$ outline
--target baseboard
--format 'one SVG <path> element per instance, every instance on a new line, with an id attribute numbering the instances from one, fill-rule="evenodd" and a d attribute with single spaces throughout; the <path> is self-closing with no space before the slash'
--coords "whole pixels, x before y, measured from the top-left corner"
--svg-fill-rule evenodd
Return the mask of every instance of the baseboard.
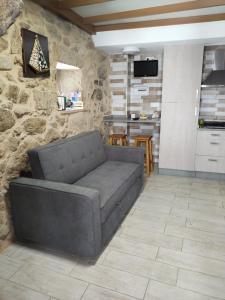
<path id="1" fill-rule="evenodd" d="M 159 168 L 159 173 L 160 175 L 175 176 L 192 177 L 200 178 L 204 179 L 221 180 L 225 180 L 225 174 L 217 173 L 205 172 L 201 172 L 189 171 L 179 170 L 169 169 Z"/>
<path id="2" fill-rule="evenodd" d="M 218 173 L 204 172 L 196 172 L 196 177 L 199 178 L 205 179 L 220 180 L 225 180 L 225 174 Z"/>
<path id="3" fill-rule="evenodd" d="M 177 170 L 173 169 L 169 169 L 159 168 L 159 174 L 161 175 L 176 176 L 189 177 L 193 177 L 197 176 L 194 174 L 197 172 L 191 171 Z"/>

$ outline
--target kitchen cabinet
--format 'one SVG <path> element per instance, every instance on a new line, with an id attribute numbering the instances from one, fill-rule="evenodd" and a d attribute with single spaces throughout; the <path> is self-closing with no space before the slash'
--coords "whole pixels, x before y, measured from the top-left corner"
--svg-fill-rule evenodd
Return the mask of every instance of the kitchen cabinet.
<path id="1" fill-rule="evenodd" d="M 199 101 L 200 97 L 201 79 L 202 75 L 203 55 L 203 45 L 195 44 L 185 44 L 181 45 L 170 45 L 165 47 L 164 52 L 163 78 L 162 102 L 184 102 L 188 101 L 191 102 L 195 101 Z"/>
<path id="2" fill-rule="evenodd" d="M 195 114 L 195 105 L 190 105 L 189 103 L 185 103 L 180 102 L 176 103 L 163 103 L 162 106 L 161 129 L 160 142 L 160 154 L 159 167 L 161 168 L 182 170 L 193 171 L 195 166 L 196 135 L 194 134 L 197 129 L 197 118 Z M 183 113 L 185 110 L 185 114 Z"/>
<path id="3" fill-rule="evenodd" d="M 225 131 L 207 130 L 198 130 L 197 138 L 197 142 L 195 162 L 195 167 L 196 171 L 203 172 L 225 173 Z"/>
<path id="4" fill-rule="evenodd" d="M 159 168 L 164 169 L 170 169 L 188 171 L 195 171 L 195 163 L 196 145 L 198 121 L 200 96 L 201 77 L 202 73 L 203 51 L 203 45 L 197 44 L 189 45 L 175 45 L 165 47 L 164 57 L 163 78 L 162 109 L 161 124 L 159 163 Z"/>

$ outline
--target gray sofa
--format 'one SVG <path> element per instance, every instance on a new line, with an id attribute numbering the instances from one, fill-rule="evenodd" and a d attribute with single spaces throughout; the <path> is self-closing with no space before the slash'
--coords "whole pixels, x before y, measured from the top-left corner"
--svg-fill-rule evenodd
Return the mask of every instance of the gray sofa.
<path id="1" fill-rule="evenodd" d="M 126 147 L 119 147 L 103 145 L 98 131 L 93 131 L 62 140 L 27 151 L 32 169 L 33 178 L 18 178 L 10 183 L 10 197 L 14 229 L 17 240 L 22 242 L 29 241 L 51 249 L 56 249 L 74 254 L 81 257 L 96 258 L 110 239 L 137 198 L 143 185 L 144 161 L 144 152 L 142 148 Z"/>

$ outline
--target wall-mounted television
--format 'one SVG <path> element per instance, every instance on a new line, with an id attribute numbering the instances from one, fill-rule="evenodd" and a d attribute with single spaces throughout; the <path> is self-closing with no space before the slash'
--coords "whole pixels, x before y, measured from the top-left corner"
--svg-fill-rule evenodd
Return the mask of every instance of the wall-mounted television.
<path id="1" fill-rule="evenodd" d="M 138 61 L 134 61 L 134 77 L 149 77 L 158 76 L 158 60 L 142 60 Z"/>

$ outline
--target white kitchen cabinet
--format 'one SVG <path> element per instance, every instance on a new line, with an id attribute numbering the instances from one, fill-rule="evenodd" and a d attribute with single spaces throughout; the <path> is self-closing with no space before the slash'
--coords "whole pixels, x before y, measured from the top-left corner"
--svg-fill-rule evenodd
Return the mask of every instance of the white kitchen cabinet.
<path id="1" fill-rule="evenodd" d="M 164 57 L 163 78 L 162 109 L 160 141 L 159 166 L 160 169 L 170 169 L 186 171 L 195 171 L 195 160 L 198 120 L 199 110 L 200 94 L 199 92 L 201 84 L 203 53 L 203 45 L 189 45 L 175 45 L 165 47 Z"/>
<path id="2" fill-rule="evenodd" d="M 159 166 L 160 168 L 193 171 L 195 167 L 195 153 L 196 145 L 197 123 L 198 119 L 197 114 L 196 103 L 175 102 L 173 103 L 163 103 L 162 106 L 161 131 L 160 140 L 160 153 Z"/>
<path id="3" fill-rule="evenodd" d="M 164 52 L 163 75 L 163 81 L 162 102 L 174 102 L 199 101 L 200 95 L 200 89 L 202 73 L 203 53 L 203 45 L 195 44 L 185 44 L 181 45 L 169 45 L 165 47 Z"/>
<path id="4" fill-rule="evenodd" d="M 225 156 L 225 132 L 212 130 L 213 131 L 203 130 L 199 130 L 198 133 L 197 137 L 197 141 L 196 154 L 199 155 L 222 156 Z"/>
<path id="5" fill-rule="evenodd" d="M 209 130 L 198 130 L 196 151 L 195 166 L 196 171 L 202 172 L 225 173 L 225 131 Z"/>
<path id="6" fill-rule="evenodd" d="M 196 163 L 195 161 L 196 167 L 196 171 L 201 172 L 206 172 L 221 173 L 225 173 L 225 157 L 206 156 L 202 156 L 196 155 Z"/>

